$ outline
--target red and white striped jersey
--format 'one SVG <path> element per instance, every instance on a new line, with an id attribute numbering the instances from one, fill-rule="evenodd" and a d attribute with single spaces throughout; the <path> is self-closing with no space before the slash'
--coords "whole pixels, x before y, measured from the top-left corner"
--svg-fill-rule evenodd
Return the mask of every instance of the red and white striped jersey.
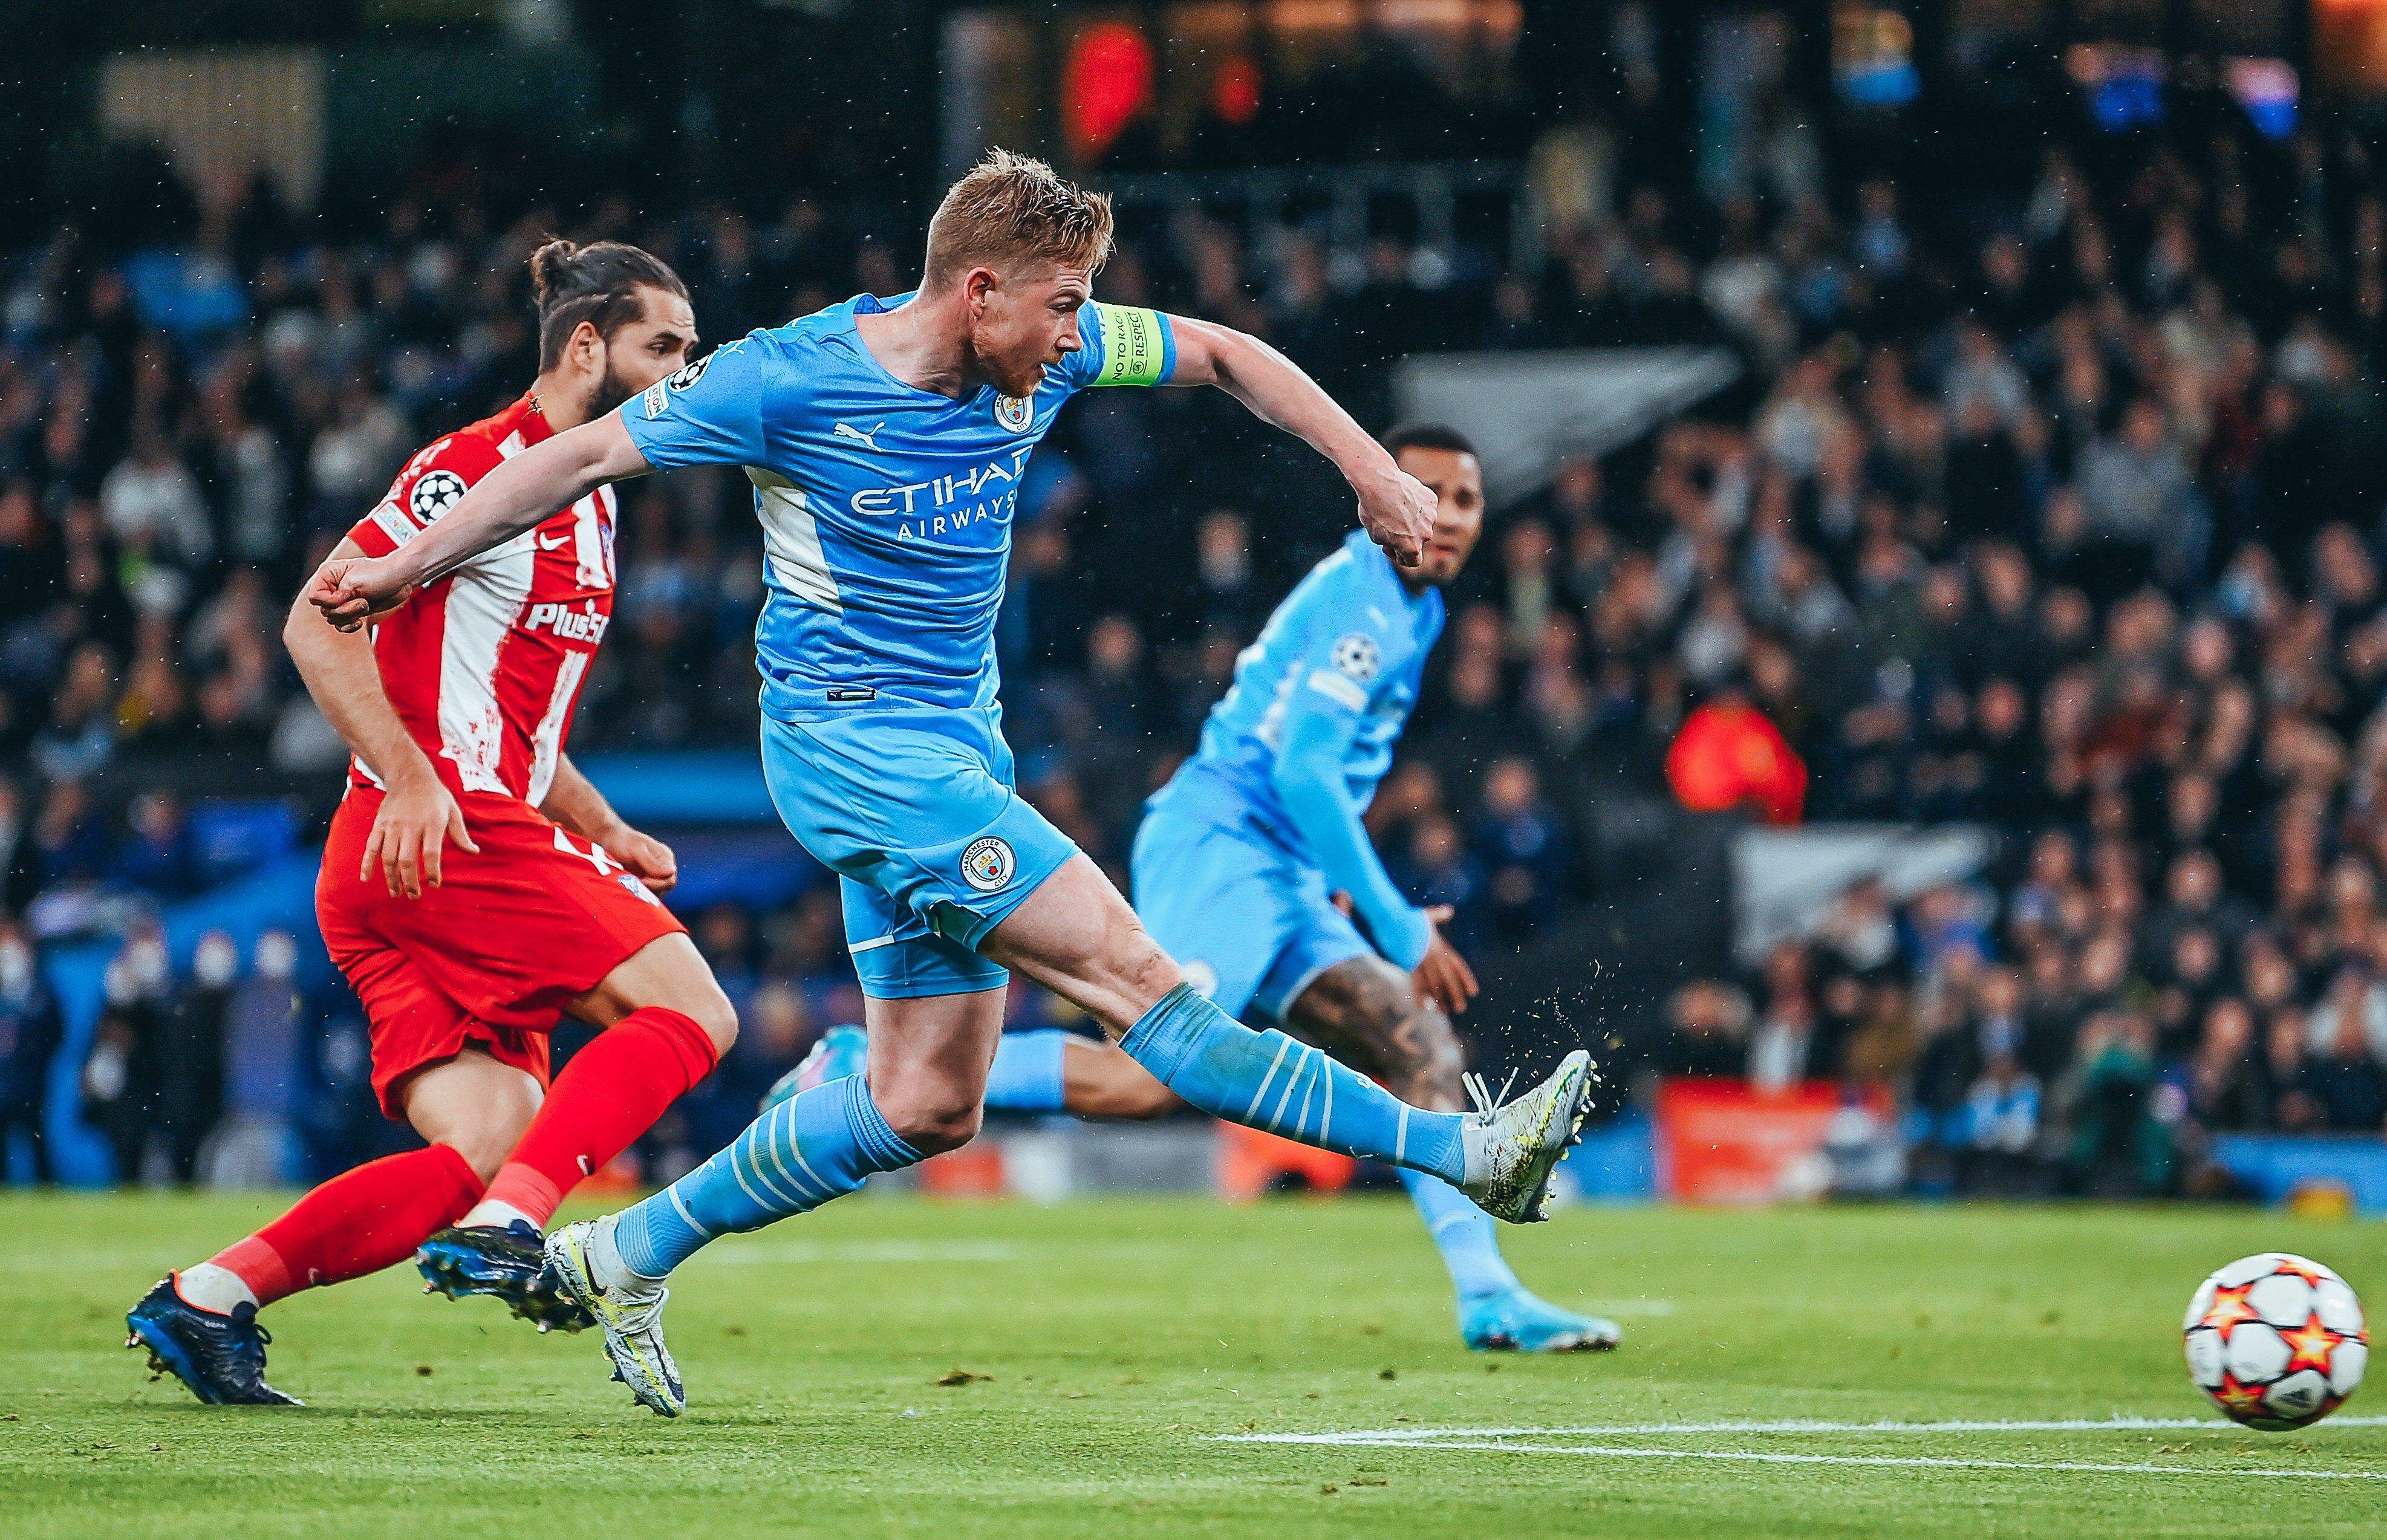
<path id="1" fill-rule="evenodd" d="M 374 623 L 373 644 L 381 679 L 396 712 L 450 788 L 461 791 L 502 792 L 537 806 L 547 796 L 587 670 L 611 620 L 614 584 L 614 497 L 609 486 L 583 498 L 524 534 L 469 561 Z M 404 466 L 384 500 L 349 531 L 349 537 L 369 555 L 383 556 L 409 541 L 459 501 L 471 486 L 506 459 L 552 435 L 546 420 L 528 394 L 505 410 L 432 443 Z M 361 762 L 352 762 L 352 785 L 382 784 Z"/>

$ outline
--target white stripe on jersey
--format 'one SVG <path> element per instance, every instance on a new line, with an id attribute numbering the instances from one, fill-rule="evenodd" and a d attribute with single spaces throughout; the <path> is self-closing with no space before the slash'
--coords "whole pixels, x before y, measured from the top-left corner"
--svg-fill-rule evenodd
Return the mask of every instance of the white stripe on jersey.
<path id="1" fill-rule="evenodd" d="M 500 651 L 518 621 L 532 587 L 536 555 L 533 533 L 526 532 L 453 573 L 447 600 L 438 701 L 442 748 L 458 766 L 463 790 L 502 792 L 507 789 L 500 776 L 504 726 L 496 690 Z"/>
<path id="2" fill-rule="evenodd" d="M 542 805 L 550 788 L 562 745 L 562 729 L 592 653 L 575 650 L 565 653 L 559 663 L 550 700 L 533 736 L 533 758 L 527 780 L 525 800 L 534 807 Z"/>
<path id="3" fill-rule="evenodd" d="M 613 497 L 611 487 L 601 487 L 574 504 L 575 520 L 575 583 L 582 589 L 603 589 L 613 586 L 601 522 Z M 534 796 L 534 806 L 540 800 Z"/>
<path id="4" fill-rule="evenodd" d="M 786 478 L 764 468 L 749 466 L 744 471 L 758 491 L 757 511 L 765 536 L 766 558 L 774 574 L 789 592 L 819 608 L 842 612 L 842 600 L 826 562 L 815 513 L 810 509 L 804 493 Z"/>

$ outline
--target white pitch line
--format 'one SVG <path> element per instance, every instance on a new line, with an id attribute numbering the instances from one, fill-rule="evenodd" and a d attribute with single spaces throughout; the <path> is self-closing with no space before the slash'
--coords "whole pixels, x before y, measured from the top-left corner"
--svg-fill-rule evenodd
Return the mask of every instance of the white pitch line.
<path id="1" fill-rule="evenodd" d="M 1815 1420 L 1674 1421 L 1585 1426 L 1533 1427 L 1397 1428 L 1311 1433 L 1245 1433 L 1213 1435 L 1216 1442 L 1319 1445 L 1350 1443 L 1375 1445 L 1452 1439 L 1490 1439 L 1525 1437 L 1613 1437 L 1737 1433 L 1901 1433 L 2181 1431 L 2231 1429 L 2235 1424 L 2211 1418 L 2154 1418 L 2121 1416 L 2106 1419 L 2040 1420 L 1984 1420 L 1838 1421 Z M 2318 1426 L 2342 1428 L 2387 1426 L 2387 1416 L 2338 1416 Z"/>
<path id="2" fill-rule="evenodd" d="M 1352 1446 L 1667 1459 L 1698 1459 L 1779 1464 L 2057 1472 L 2387 1481 L 2387 1471 L 2374 1472 L 2264 1467 L 2226 1467 L 2202 1468 L 2141 1463 L 2038 1462 L 1942 1457 L 1890 1457 L 1812 1454 L 1774 1451 L 1694 1450 L 1617 1445 L 1539 1445 L 1481 1441 L 1419 1443 L 1407 1440 L 1381 1440 L 1370 1445 Z"/>

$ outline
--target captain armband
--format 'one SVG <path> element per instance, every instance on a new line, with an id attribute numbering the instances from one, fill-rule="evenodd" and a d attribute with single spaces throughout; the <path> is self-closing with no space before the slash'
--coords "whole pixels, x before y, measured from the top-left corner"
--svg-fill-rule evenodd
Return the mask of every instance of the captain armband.
<path id="1" fill-rule="evenodd" d="M 1174 341 L 1166 317 L 1149 309 L 1096 303 L 1092 305 L 1101 324 L 1104 351 L 1103 364 L 1090 383 L 1092 387 L 1156 385 L 1166 379 L 1174 359 Z"/>

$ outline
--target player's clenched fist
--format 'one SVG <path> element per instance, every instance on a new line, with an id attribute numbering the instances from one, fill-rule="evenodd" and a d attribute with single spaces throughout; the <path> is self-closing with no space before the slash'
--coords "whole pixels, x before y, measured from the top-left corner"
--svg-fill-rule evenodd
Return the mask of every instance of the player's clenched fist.
<path id="1" fill-rule="evenodd" d="M 1372 539 L 1400 566 L 1418 566 L 1433 532 L 1438 502 L 1436 495 L 1414 475 L 1388 464 L 1383 474 L 1357 483 L 1359 520 Z"/>
<path id="2" fill-rule="evenodd" d="M 391 570 L 392 564 L 385 559 L 360 556 L 328 559 L 310 579 L 305 596 L 335 628 L 353 632 L 371 616 L 395 608 L 408 597 L 410 588 Z"/>

